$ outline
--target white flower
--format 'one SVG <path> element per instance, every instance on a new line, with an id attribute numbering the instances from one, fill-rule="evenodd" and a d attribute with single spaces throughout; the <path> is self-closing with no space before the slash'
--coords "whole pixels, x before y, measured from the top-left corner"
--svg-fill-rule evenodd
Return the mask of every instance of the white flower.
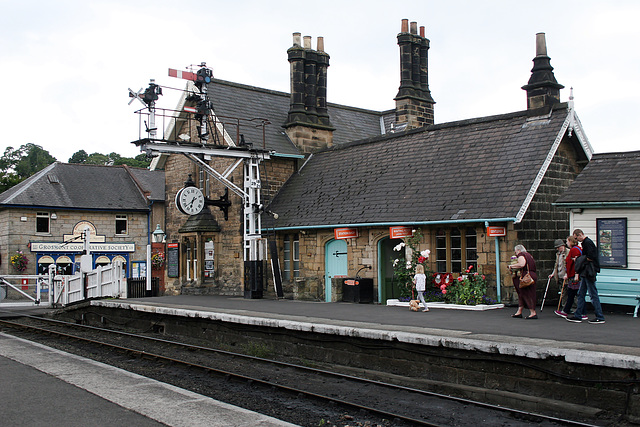
<path id="1" fill-rule="evenodd" d="M 412 261 L 408 260 L 406 266 L 407 269 L 410 269 L 411 267 L 411 262 Z"/>
<path id="2" fill-rule="evenodd" d="M 403 243 L 402 241 L 401 243 L 394 247 L 394 251 L 400 251 L 405 245 L 404 241 Z"/>
<path id="3" fill-rule="evenodd" d="M 395 259 L 393 262 L 393 267 L 395 267 L 399 261 L 399 259 Z"/>
<path id="4" fill-rule="evenodd" d="M 428 258 L 430 254 L 430 250 L 428 249 L 425 250 L 420 252 L 420 253 L 423 257 Z"/>

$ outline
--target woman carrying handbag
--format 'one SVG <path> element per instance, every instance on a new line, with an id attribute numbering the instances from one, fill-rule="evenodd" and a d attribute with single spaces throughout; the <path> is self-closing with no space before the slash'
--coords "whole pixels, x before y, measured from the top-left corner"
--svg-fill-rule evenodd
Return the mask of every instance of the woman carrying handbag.
<path id="1" fill-rule="evenodd" d="M 518 318 L 522 318 L 523 309 L 526 308 L 530 310 L 530 315 L 525 319 L 538 319 L 537 313 L 535 309 L 537 300 L 536 289 L 537 275 L 535 261 L 532 256 L 528 253 L 523 245 L 515 245 L 514 250 L 517 260 L 515 264 L 508 265 L 509 270 L 514 273 L 512 278 L 514 286 L 518 295 L 518 311 L 511 317 Z M 518 269 L 521 275 L 516 274 Z"/>

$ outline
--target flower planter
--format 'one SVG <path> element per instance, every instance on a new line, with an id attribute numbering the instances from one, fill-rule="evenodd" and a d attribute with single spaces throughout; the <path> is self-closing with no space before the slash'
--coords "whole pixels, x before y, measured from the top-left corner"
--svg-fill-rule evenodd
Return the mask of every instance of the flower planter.
<path id="1" fill-rule="evenodd" d="M 504 304 L 501 303 L 497 304 L 490 304 L 468 305 L 450 304 L 442 302 L 427 302 L 428 309 L 435 309 L 433 308 L 444 309 L 460 310 L 483 311 L 504 308 Z M 402 302 L 397 299 L 388 299 L 386 306 L 392 306 L 409 307 L 409 302 Z"/>

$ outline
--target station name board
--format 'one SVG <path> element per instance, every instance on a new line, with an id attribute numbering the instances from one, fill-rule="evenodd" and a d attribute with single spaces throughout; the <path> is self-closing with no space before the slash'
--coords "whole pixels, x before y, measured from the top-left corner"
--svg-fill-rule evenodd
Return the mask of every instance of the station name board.
<path id="1" fill-rule="evenodd" d="M 358 229 L 354 228 L 337 228 L 335 229 L 334 230 L 334 236 L 336 240 L 341 239 L 357 238 L 358 236 Z"/>
<path id="2" fill-rule="evenodd" d="M 32 242 L 30 246 L 31 252 L 82 252 L 85 244 L 76 242 L 67 244 L 54 242 L 50 243 L 40 242 Z M 135 243 L 90 243 L 90 250 L 93 252 L 135 252 Z"/>

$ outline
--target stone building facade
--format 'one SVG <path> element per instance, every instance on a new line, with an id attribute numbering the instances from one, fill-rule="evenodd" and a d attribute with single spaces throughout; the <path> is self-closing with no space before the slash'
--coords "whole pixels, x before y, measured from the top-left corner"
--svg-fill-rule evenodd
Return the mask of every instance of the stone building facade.
<path id="1" fill-rule="evenodd" d="M 571 102 L 561 104 L 558 84 L 547 56 L 544 35 L 536 35 L 536 53 L 531 79 L 523 88 L 527 94 L 527 110 L 451 123 L 434 124 L 434 102 L 428 86 L 428 41 L 422 29 L 404 19 L 399 36 L 401 80 L 394 110 L 379 112 L 326 103 L 327 71 L 330 61 L 321 38 L 315 51 L 309 38 L 301 42 L 299 33 L 294 33 L 294 46 L 288 50 L 292 92 L 287 94 L 215 80 L 208 87 L 214 95 L 214 109 L 219 116 L 262 119 L 261 134 L 248 126 L 237 130 L 236 144 L 243 140 L 271 154 L 261 165 L 263 239 L 275 242 L 285 295 L 298 299 L 340 301 L 342 279 L 356 275 L 373 281 L 374 301 L 382 303 L 396 294 L 391 263 L 398 240 L 392 237 L 392 226 L 421 230 L 420 250 L 431 249 L 430 270 L 459 274 L 471 263 L 488 278 L 490 296 L 510 303 L 517 299 L 505 267 L 516 244 L 524 244 L 536 259 L 542 276 L 552 269 L 554 257 L 553 241 L 569 233 L 568 210 L 552 205 L 589 161 L 592 151 Z M 168 202 L 166 213 L 167 242 L 180 243 L 180 275 L 168 279 L 167 293 L 242 295 L 246 278 L 243 263 L 243 209 L 241 197 L 229 192 L 228 218 L 213 205 L 199 218 L 187 218 Z M 212 201 L 224 195 L 224 188 L 183 156 L 172 154 L 156 158 L 153 166 L 166 172 L 167 200 L 172 200 L 189 175 Z M 214 242 L 215 268 L 207 274 L 202 268 L 206 241 Z M 277 293 L 270 267 L 265 263 L 265 296 Z M 207 162 L 218 170 L 225 170 L 233 161 L 213 158 Z M 488 236 L 488 226 L 505 227 L 504 237 Z M 245 178 L 241 167 L 227 175 L 237 184 Z M 353 237 L 337 237 L 340 229 L 347 229 Z"/>

